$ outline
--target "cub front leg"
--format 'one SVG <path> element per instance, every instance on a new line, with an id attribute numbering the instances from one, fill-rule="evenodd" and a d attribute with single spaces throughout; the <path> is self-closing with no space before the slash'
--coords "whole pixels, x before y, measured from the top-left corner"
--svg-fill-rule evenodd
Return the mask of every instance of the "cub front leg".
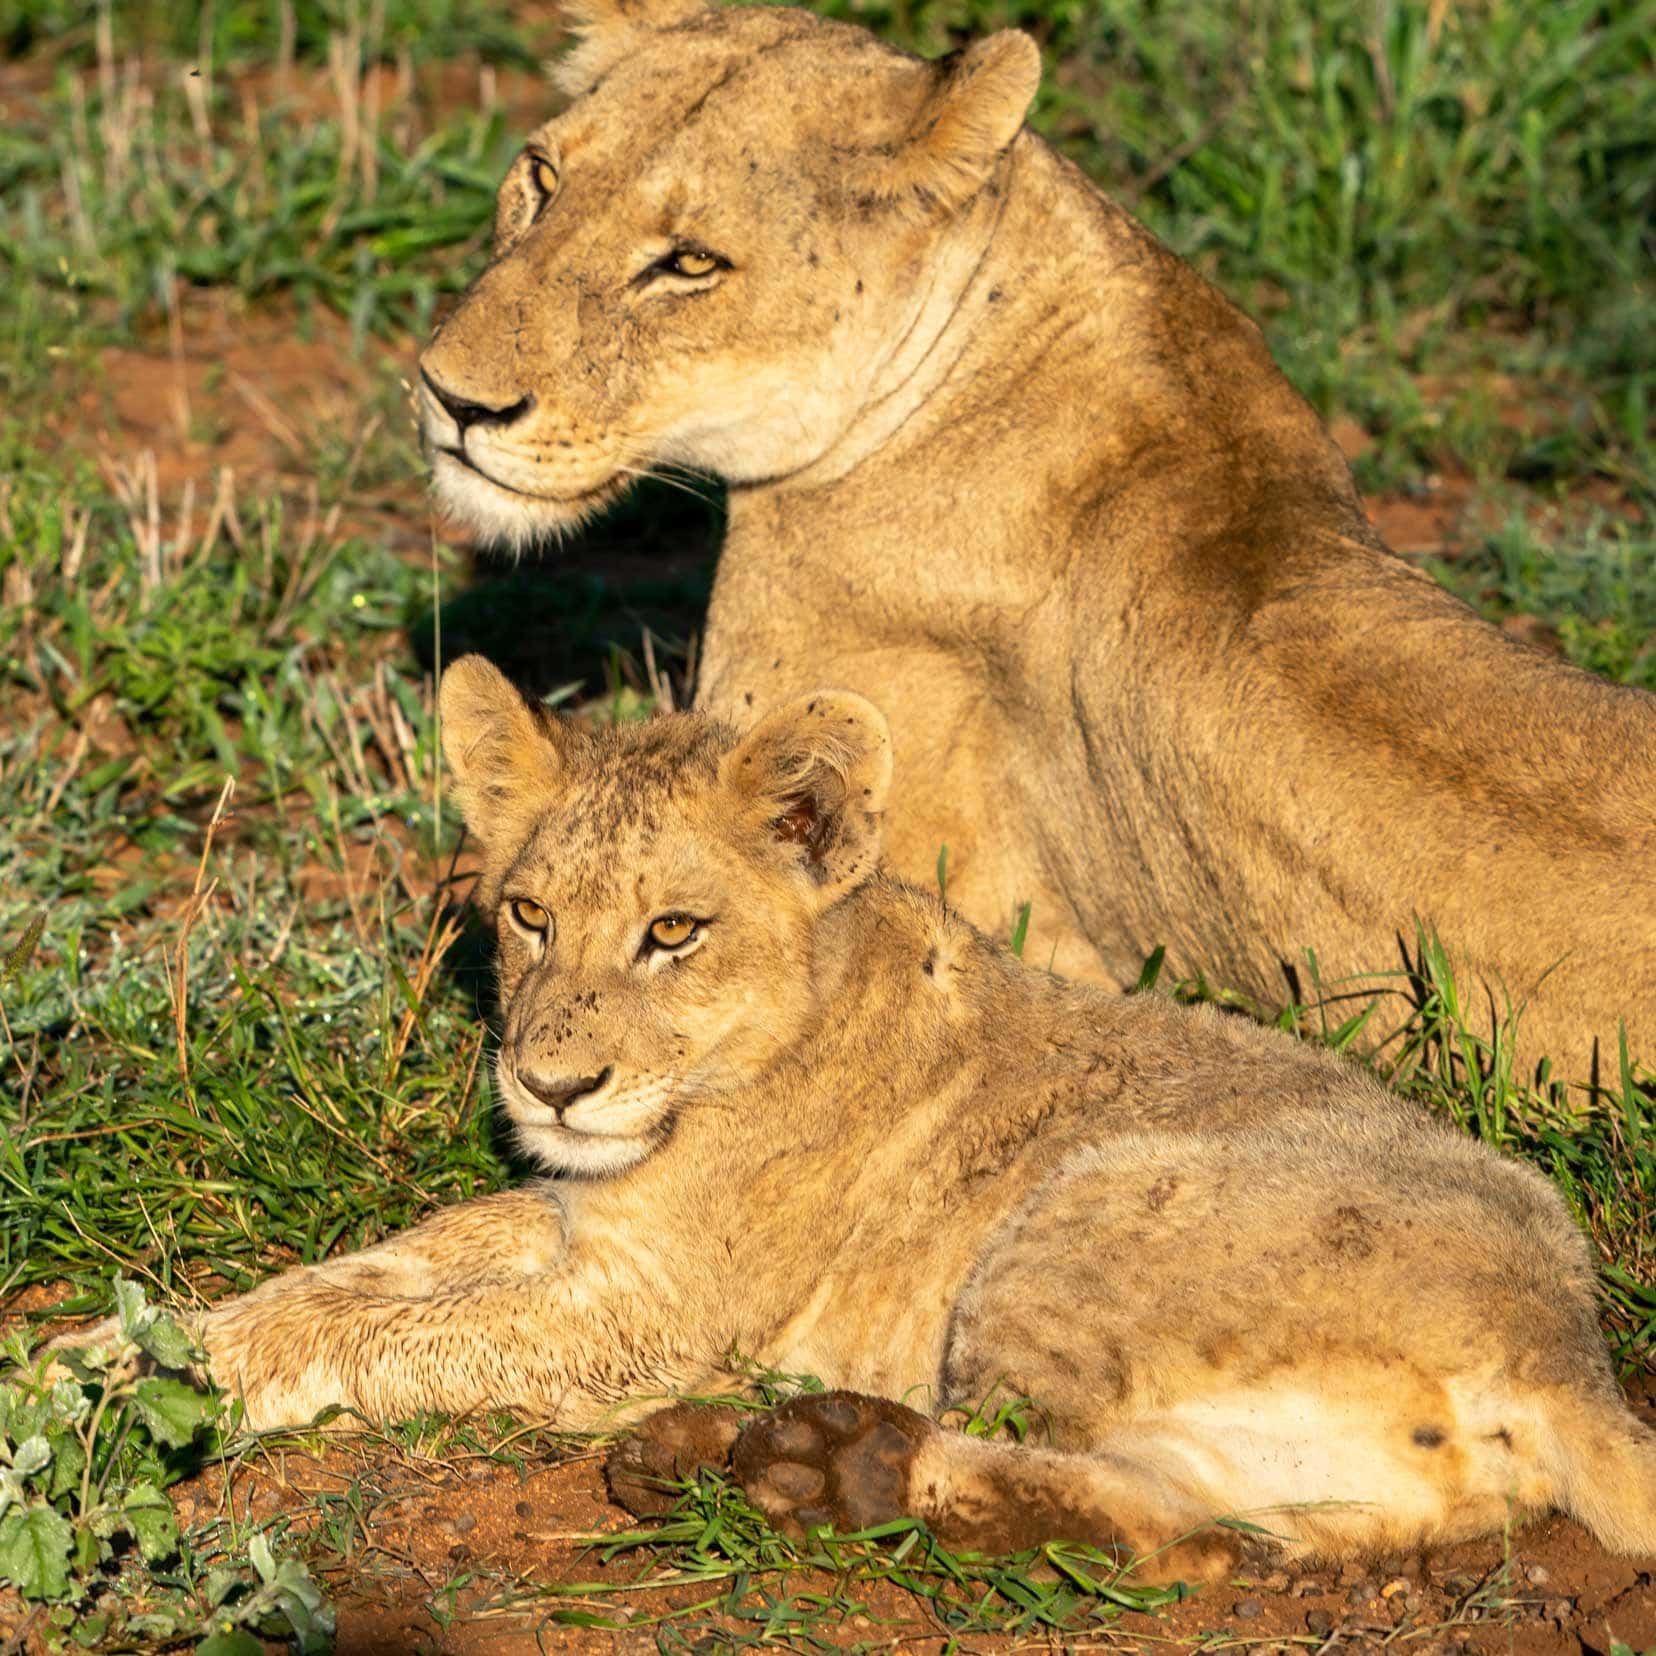
<path id="1" fill-rule="evenodd" d="M 297 1282 L 279 1281 L 280 1292 L 247 1296 L 208 1313 L 200 1332 L 215 1383 L 243 1400 L 247 1425 L 261 1430 L 303 1424 L 327 1406 L 345 1405 L 373 1422 L 433 1411 L 460 1415 L 481 1408 L 506 1408 L 547 1423 L 577 1429 L 603 1424 L 629 1392 L 658 1394 L 705 1374 L 716 1358 L 668 1309 L 676 1299 L 629 1282 L 624 1266 L 612 1260 L 420 1298 L 395 1298 L 335 1284 L 319 1269 Z"/>
<path id="2" fill-rule="evenodd" d="M 205 1342 L 211 1328 L 222 1343 L 225 1328 L 255 1326 L 275 1320 L 278 1306 L 297 1299 L 314 1312 L 325 1288 L 382 1299 L 417 1299 L 472 1290 L 545 1274 L 557 1268 L 567 1247 L 564 1213 L 543 1183 L 478 1198 L 438 1211 L 413 1228 L 355 1253 L 283 1272 L 221 1306 L 178 1316 L 198 1342 Z M 120 1338 L 119 1320 L 109 1318 L 51 1341 L 49 1350 L 102 1347 Z"/>
<path id="3" fill-rule="evenodd" d="M 558 1267 L 566 1248 L 566 1219 L 547 1182 L 538 1183 L 466 1201 L 436 1212 L 408 1230 L 355 1253 L 284 1273 L 251 1291 L 247 1299 L 292 1291 L 308 1275 L 344 1289 L 401 1298 L 426 1298 L 542 1275 Z"/>

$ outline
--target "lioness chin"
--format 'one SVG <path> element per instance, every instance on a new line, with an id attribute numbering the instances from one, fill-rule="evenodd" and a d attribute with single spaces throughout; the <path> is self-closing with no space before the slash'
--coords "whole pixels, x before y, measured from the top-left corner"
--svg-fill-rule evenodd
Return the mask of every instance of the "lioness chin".
<path id="1" fill-rule="evenodd" d="M 460 1205 L 365 1253 L 287 1274 L 207 1315 L 200 1329 L 216 1380 L 241 1392 L 254 1425 L 295 1424 L 336 1403 L 373 1417 L 505 1405 L 573 1429 L 617 1421 L 673 1389 L 718 1389 L 731 1349 L 838 1389 L 792 1402 L 735 1441 L 733 1464 L 755 1502 L 784 1528 L 857 1527 L 913 1513 L 954 1546 L 999 1551 L 1061 1536 L 1121 1548 L 1161 1576 L 1207 1577 L 1236 1563 L 1238 1535 L 1213 1520 L 1244 1515 L 1286 1554 L 1336 1556 L 1466 1538 L 1548 1506 L 1563 1507 L 1616 1549 L 1656 1550 L 1656 1439 L 1625 1410 L 1599 1340 L 1590 1255 L 1554 1190 L 1536 1174 L 1431 1122 L 1354 1067 L 1239 1019 L 1070 983 L 1023 964 L 930 896 L 880 871 L 880 832 L 893 764 L 885 720 L 859 696 L 827 691 L 776 710 L 744 735 L 699 715 L 598 730 L 544 713 L 473 656 L 442 681 L 443 741 L 468 825 L 484 849 L 477 901 L 496 920 L 503 1022 L 497 1090 L 525 1151 L 556 1175 L 545 1183 Z M 616 1491 L 648 1506 L 651 1479 L 730 1452 L 734 1429 L 677 1412 L 657 1421 L 614 1469 Z M 1008 1449 L 947 1432 L 894 1397 L 941 1412 L 1001 1386 L 1036 1400 L 1047 1447 Z"/>
<path id="2" fill-rule="evenodd" d="M 1264 1001 L 1382 998 L 1368 1033 L 1389 1035 L 1421 991 L 1417 922 L 1442 934 L 1472 1031 L 1490 1036 L 1516 1012 L 1520 1074 L 1549 1054 L 1558 1078 L 1614 1077 L 1623 1019 L 1634 1059 L 1656 1060 L 1656 697 L 1606 685 L 1505 637 L 1381 546 L 1338 452 L 1272 363 L 1253 325 L 1022 124 L 1040 64 L 1028 37 L 1003 31 L 933 64 L 801 10 L 669 0 L 576 0 L 579 46 L 557 69 L 569 106 L 533 134 L 498 194 L 495 258 L 423 354 L 421 402 L 437 497 L 462 521 L 517 545 L 563 532 L 657 465 L 703 468 L 730 483 L 728 523 L 702 655 L 698 707 L 740 721 L 826 681 L 869 694 L 895 722 L 899 785 L 887 837 L 894 868 L 921 879 L 947 846 L 950 893 L 976 924 L 1003 936 L 1028 902 L 1027 953 L 1065 974 L 1130 985 L 1149 952 Z"/>

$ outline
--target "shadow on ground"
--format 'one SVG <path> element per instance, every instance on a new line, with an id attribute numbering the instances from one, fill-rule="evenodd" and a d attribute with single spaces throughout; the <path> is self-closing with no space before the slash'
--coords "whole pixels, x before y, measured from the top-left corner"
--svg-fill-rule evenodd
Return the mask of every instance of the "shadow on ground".
<path id="1" fill-rule="evenodd" d="M 444 660 L 475 651 L 486 656 L 529 692 L 565 702 L 649 687 L 643 659 L 643 636 L 650 635 L 657 664 L 679 692 L 693 667 L 695 641 L 702 625 L 725 520 L 723 493 L 712 482 L 683 485 L 648 479 L 608 512 L 563 543 L 537 547 L 521 558 L 486 548 L 473 551 L 469 584 L 442 603 L 437 630 L 429 609 L 411 619 L 408 641 L 423 670 L 432 671 L 439 629 Z"/>

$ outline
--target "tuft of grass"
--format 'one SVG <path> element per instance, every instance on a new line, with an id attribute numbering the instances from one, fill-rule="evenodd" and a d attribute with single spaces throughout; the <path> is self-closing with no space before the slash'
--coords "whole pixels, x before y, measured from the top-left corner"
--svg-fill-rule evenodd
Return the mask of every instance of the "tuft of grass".
<path id="1" fill-rule="evenodd" d="M 821 1532 L 797 1543 L 778 1534 L 729 1479 L 706 1470 L 686 1482 L 672 1511 L 656 1526 L 592 1539 L 603 1565 L 636 1556 L 644 1567 L 634 1578 L 601 1578 L 559 1586 L 548 1596 L 579 1602 L 547 1612 L 553 1624 L 606 1628 L 654 1626 L 662 1650 L 687 1649 L 704 1629 L 732 1649 L 791 1639 L 812 1641 L 856 1614 L 890 1620 L 893 1589 L 903 1622 L 918 1618 L 953 1638 L 990 1634 L 1024 1638 L 1099 1630 L 1125 1610 L 1151 1610 L 1187 1597 L 1185 1588 L 1138 1586 L 1121 1559 L 1088 1547 L 1058 1542 L 998 1559 L 950 1552 L 917 1520 L 898 1520 L 844 1536 Z M 676 1602 L 655 1610 L 631 1604 L 623 1623 L 606 1606 L 671 1588 Z"/>
<path id="2" fill-rule="evenodd" d="M 81 63 L 95 61 L 103 38 L 120 55 L 156 52 L 187 59 L 206 70 L 273 61 L 326 62 L 331 43 L 348 34 L 364 34 L 373 41 L 375 60 L 393 61 L 405 53 L 417 61 L 450 59 L 471 52 L 490 62 L 531 69 L 537 64 L 534 49 L 514 21 L 512 7 L 497 0 L 378 0 L 377 4 L 343 0 L 99 0 L 0 0 L 0 55 L 19 56 L 42 49 Z"/>
<path id="3" fill-rule="evenodd" d="M 1522 514 L 1514 511 L 1501 526 L 1449 562 L 1438 562 L 1432 570 L 1438 579 L 1497 621 L 1528 617 L 1553 634 L 1562 653 L 1575 664 L 1614 681 L 1656 691 L 1656 535 L 1648 525 L 1602 514 L 1551 532 L 1541 531 Z"/>
<path id="4" fill-rule="evenodd" d="M 224 287 L 254 298 L 281 293 L 304 305 L 320 303 L 349 319 L 358 340 L 372 332 L 429 331 L 438 301 L 464 287 L 485 247 L 495 189 L 519 141 L 498 105 L 453 117 L 423 139 L 369 119 L 350 90 L 334 118 L 295 120 L 291 109 L 244 101 L 230 113 L 206 109 L 193 119 L 183 90 L 125 78 L 90 92 L 71 78 L 47 121 L 9 129 L 0 140 L 0 257 L 10 286 L 61 289 L 80 300 L 102 299 L 119 327 L 169 314 L 177 284 Z"/>

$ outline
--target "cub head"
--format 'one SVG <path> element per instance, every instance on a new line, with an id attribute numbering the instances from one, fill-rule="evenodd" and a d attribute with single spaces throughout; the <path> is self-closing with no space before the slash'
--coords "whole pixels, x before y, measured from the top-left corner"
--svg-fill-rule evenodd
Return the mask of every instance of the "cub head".
<path id="1" fill-rule="evenodd" d="M 436 494 L 452 515 L 513 544 L 569 529 L 655 466 L 690 466 L 741 484 L 780 478 L 813 462 L 914 368 L 937 308 L 937 243 L 960 225 L 987 223 L 1002 160 L 1018 134 L 1039 79 L 1039 54 L 1028 36 L 1007 30 L 937 63 L 888 49 L 866 31 L 791 9 L 742 6 L 717 11 L 698 0 L 574 0 L 580 43 L 558 68 L 570 105 L 533 135 L 498 192 L 493 260 L 431 342 L 421 360 L 419 402 Z"/>
<path id="2" fill-rule="evenodd" d="M 443 747 L 466 823 L 484 851 L 477 898 L 496 925 L 504 1030 L 497 1066 L 498 1091 L 525 1151 L 556 1171 L 594 1175 L 616 1172 L 642 1159 L 670 1133 L 676 1112 L 756 1076 L 797 1041 L 817 1014 L 813 946 L 821 914 L 865 881 L 879 863 L 879 818 L 891 774 L 890 732 L 877 708 L 849 692 L 826 692 L 786 705 L 741 737 L 723 725 L 689 714 L 599 730 L 530 705 L 487 661 L 473 655 L 450 666 L 440 688 Z"/>

